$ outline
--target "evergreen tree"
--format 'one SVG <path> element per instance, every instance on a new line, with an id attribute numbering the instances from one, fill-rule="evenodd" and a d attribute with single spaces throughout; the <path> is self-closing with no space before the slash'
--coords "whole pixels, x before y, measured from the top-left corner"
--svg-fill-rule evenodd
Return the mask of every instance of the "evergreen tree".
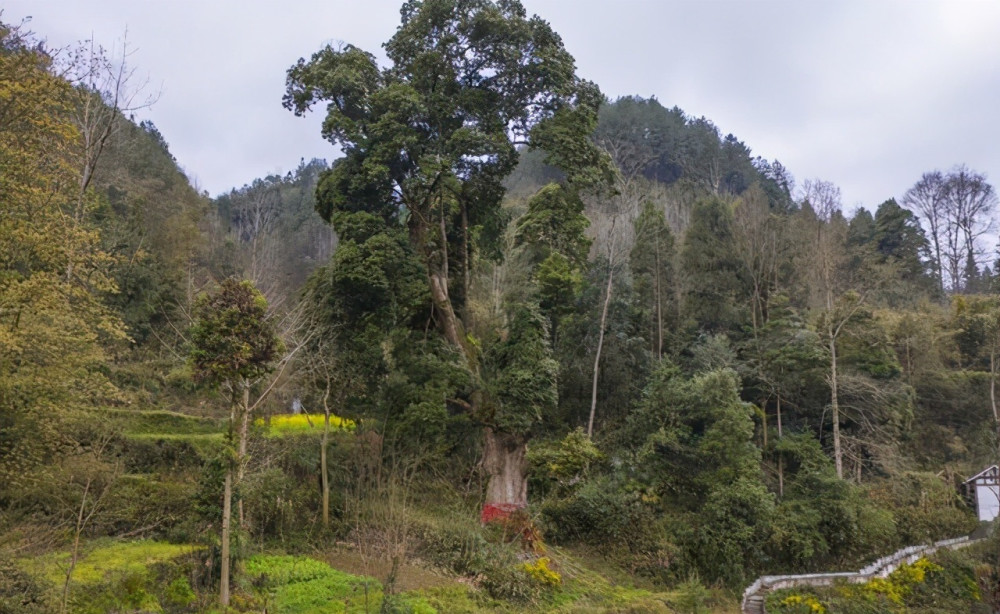
<path id="1" fill-rule="evenodd" d="M 733 249 L 732 213 L 728 205 L 718 198 L 709 198 L 699 202 L 694 209 L 690 226 L 685 233 L 681 255 L 681 269 L 684 275 L 683 316 L 701 329 L 710 332 L 722 332 L 734 328 L 740 320 L 735 300 L 742 283 Z"/>
<path id="2" fill-rule="evenodd" d="M 548 24 L 536 17 L 529 18 L 518 2 L 493 3 L 486 0 L 437 0 L 404 4 L 401 26 L 384 47 L 392 66 L 380 69 L 372 55 L 350 45 L 340 50 L 327 47 L 289 69 L 285 106 L 300 115 L 319 102 L 329 102 L 323 136 L 343 149 L 346 157 L 320 180 L 318 210 L 337 226 L 337 211 L 366 211 L 407 232 L 411 247 L 424 264 L 438 332 L 461 357 L 473 383 L 471 390 L 456 391 L 455 397 L 487 425 L 484 464 L 492 480 L 486 505 L 524 507 L 524 432 L 507 432 L 490 420 L 494 403 L 482 381 L 479 347 L 467 333 L 467 297 L 476 252 L 492 253 L 503 227 L 503 180 L 514 169 L 518 155 L 515 143 L 526 142 L 547 152 L 546 161 L 561 168 L 571 183 L 584 184 L 607 180 L 609 168 L 588 138 L 595 125 L 601 97 L 596 86 L 575 76 L 573 59 Z"/>
<path id="3" fill-rule="evenodd" d="M 223 607 L 228 606 L 230 594 L 230 539 L 231 503 L 234 484 L 234 468 L 242 477 L 244 459 L 246 455 L 251 408 L 250 403 L 250 390 L 258 379 L 270 371 L 282 347 L 267 316 L 267 301 L 249 281 L 226 279 L 220 285 L 219 291 L 213 295 L 200 297 L 195 309 L 196 322 L 191 332 L 192 345 L 191 356 L 192 369 L 196 378 L 213 386 L 221 386 L 229 398 L 231 412 L 229 424 L 229 443 L 235 448 L 226 469 L 223 500 L 220 602 Z"/>

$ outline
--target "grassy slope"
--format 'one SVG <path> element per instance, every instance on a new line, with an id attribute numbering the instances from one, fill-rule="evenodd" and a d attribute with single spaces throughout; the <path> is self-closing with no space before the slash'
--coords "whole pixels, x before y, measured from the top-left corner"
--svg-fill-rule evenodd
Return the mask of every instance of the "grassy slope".
<path id="1" fill-rule="evenodd" d="M 399 611 L 416 614 L 555 613 L 575 614 L 624 613 L 673 613 L 677 595 L 617 584 L 587 567 L 587 561 L 566 553 L 553 554 L 563 578 L 562 584 L 531 601 L 515 603 L 493 600 L 471 584 L 413 565 L 405 565 L 397 584 L 403 591 L 394 598 Z M 196 546 L 149 541 L 124 542 L 106 539 L 86 544 L 73 575 L 71 595 L 71 612 L 97 612 L 104 608 L 139 607 L 163 612 L 213 611 L 214 594 L 203 594 L 196 600 L 185 577 L 199 550 Z M 337 568 L 318 558 L 275 554 L 255 555 L 246 560 L 233 599 L 235 612 L 257 612 L 264 608 L 278 614 L 358 614 L 378 611 L 384 598 L 381 582 L 369 576 L 353 572 L 364 563 L 354 551 L 334 550 L 323 558 L 336 564 Z M 58 603 L 69 557 L 66 551 L 18 561 L 19 566 L 49 587 L 50 604 Z M 737 611 L 731 607 L 722 607 L 711 611 L 726 614 Z"/>
<path id="2" fill-rule="evenodd" d="M 562 580 L 558 587 L 545 589 L 526 601 L 497 601 L 478 587 L 478 578 L 460 578 L 414 560 L 403 565 L 396 583 L 405 610 L 422 613 L 443 612 L 462 614 L 533 612 L 593 613 L 632 612 L 674 612 L 675 594 L 635 585 L 634 578 L 604 561 L 597 552 L 558 550 L 549 554 Z M 266 603 L 272 611 L 292 614 L 375 611 L 382 598 L 381 583 L 366 576 L 386 577 L 388 570 L 387 562 L 364 560 L 356 550 L 337 548 L 315 554 L 324 561 L 301 557 L 258 555 L 247 560 L 241 584 L 236 588 L 238 611 L 250 611 Z M 139 596 L 131 601 L 149 608 L 155 602 L 162 602 L 163 611 L 185 611 L 170 607 L 169 600 L 151 584 L 168 560 L 192 559 L 193 546 L 147 541 L 126 542 L 99 539 L 87 545 L 73 575 L 74 611 L 86 612 L 115 603 L 119 579 L 140 578 Z M 156 409 L 113 409 L 101 410 L 102 418 L 117 421 L 125 438 L 139 442 L 188 442 L 206 459 L 224 443 L 225 422 L 215 419 Z M 58 598 L 70 554 L 65 551 L 19 562 L 19 566 L 51 588 L 54 600 Z M 261 433 L 268 437 L 299 436 L 322 429 L 322 416 L 272 417 L 270 428 Z M 197 602 L 208 609 L 215 599 L 213 594 L 200 594 Z M 732 601 L 711 611 L 722 614 L 736 611 Z M 143 479 L 168 480 L 178 476 L 148 475 Z M 335 426 L 349 429 L 352 425 L 335 421 Z M 470 518 L 470 531 L 479 525 Z M 726 600 L 715 594 L 716 605 Z M 428 510 L 436 516 L 442 510 Z"/>

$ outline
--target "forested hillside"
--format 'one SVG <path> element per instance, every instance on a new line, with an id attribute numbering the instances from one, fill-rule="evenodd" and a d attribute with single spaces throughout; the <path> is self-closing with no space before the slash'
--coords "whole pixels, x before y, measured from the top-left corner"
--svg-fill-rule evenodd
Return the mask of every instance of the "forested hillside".
<path id="1" fill-rule="evenodd" d="M 1000 368 L 1000 268 L 994 243 L 998 198 L 986 175 L 962 165 L 924 172 L 907 192 L 846 211 L 836 186 L 753 155 L 751 147 L 711 122 L 652 98 L 610 98 L 577 74 L 573 58 L 549 25 L 514 2 L 431 0 L 404 4 L 401 26 L 385 46 L 386 64 L 356 46 L 326 47 L 288 68 L 284 106 L 297 115 L 320 113 L 333 162 L 314 160 L 212 197 L 192 187 L 154 123 L 133 118 L 156 97 L 131 81 L 132 68 L 85 42 L 75 49 L 51 50 L 23 25 L 0 24 L 0 612 L 736 612 L 742 589 L 760 575 L 856 569 L 901 547 L 968 534 L 979 526 L 961 484 L 997 460 L 1000 428 L 995 386 Z M 993 612 L 1000 604 L 996 539 L 922 564 L 883 582 L 833 594 L 784 595 L 774 611 L 957 612 Z"/>

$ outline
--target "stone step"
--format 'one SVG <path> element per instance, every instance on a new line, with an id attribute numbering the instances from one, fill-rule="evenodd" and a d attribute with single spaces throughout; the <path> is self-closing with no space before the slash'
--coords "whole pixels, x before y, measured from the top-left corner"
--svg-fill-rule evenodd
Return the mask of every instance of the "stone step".
<path id="1" fill-rule="evenodd" d="M 746 601 L 743 610 L 744 614 L 765 614 L 764 605 L 764 596 L 757 594 L 750 596 Z"/>

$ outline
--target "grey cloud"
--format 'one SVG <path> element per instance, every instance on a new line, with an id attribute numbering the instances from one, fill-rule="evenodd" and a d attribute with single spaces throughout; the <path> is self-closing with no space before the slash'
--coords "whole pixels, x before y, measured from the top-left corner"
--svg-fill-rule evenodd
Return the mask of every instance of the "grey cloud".
<path id="1" fill-rule="evenodd" d="M 1000 23 L 1000 4 L 981 2 L 819 2 L 524 0 L 527 9 L 550 21 L 577 59 L 580 74 L 597 82 L 608 95 L 654 95 L 663 103 L 712 120 L 725 133 L 733 132 L 759 155 L 780 160 L 800 179 L 819 177 L 840 184 L 847 207 L 859 203 L 871 207 L 906 190 L 924 171 L 964 163 L 1000 181 L 1000 152 L 993 143 L 1000 121 L 995 109 L 1000 92 L 1000 58 L 992 41 Z M 326 43 L 350 42 L 375 53 L 397 26 L 399 1 L 144 1 L 36 1 L 8 0 L 3 19 L 9 22 L 34 14 L 32 28 L 58 46 L 92 35 L 108 47 L 128 27 L 130 41 L 139 49 L 132 61 L 164 88 L 162 97 L 146 115 L 157 123 L 181 164 L 213 195 L 271 172 L 292 169 L 300 158 L 334 157 L 337 151 L 319 138 L 319 113 L 307 119 L 297 118 L 280 106 L 285 71 L 297 58 L 309 55 Z"/>

